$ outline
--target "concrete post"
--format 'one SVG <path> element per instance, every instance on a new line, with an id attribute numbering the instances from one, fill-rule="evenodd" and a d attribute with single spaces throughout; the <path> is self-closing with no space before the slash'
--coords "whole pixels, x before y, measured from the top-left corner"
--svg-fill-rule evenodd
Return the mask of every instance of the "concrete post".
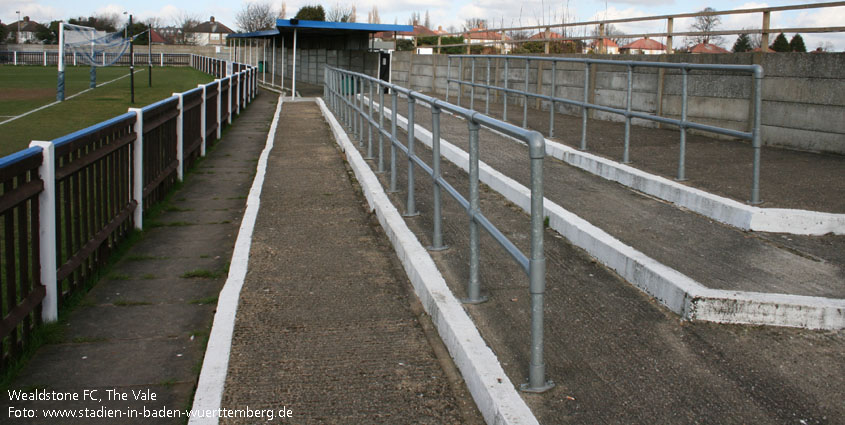
<path id="1" fill-rule="evenodd" d="M 136 134 L 136 139 L 133 144 L 133 167 L 132 196 L 137 205 L 134 211 L 134 216 L 135 228 L 139 230 L 143 230 L 143 187 L 144 183 L 143 178 L 143 110 L 139 108 L 129 108 L 129 112 L 136 113 L 136 121 L 134 125 L 134 131 Z"/>
<path id="2" fill-rule="evenodd" d="M 764 54 L 769 52 L 769 33 L 768 31 L 770 27 L 770 11 L 764 11 L 763 14 L 762 30 L 763 30 L 761 38 L 761 50 Z"/>
<path id="3" fill-rule="evenodd" d="M 669 54 L 673 53 L 673 35 L 672 37 L 673 29 L 673 18 L 669 17 L 671 18 L 667 18 L 667 44 L 666 42 L 667 52 Z M 663 68 L 660 69 L 663 70 Z"/>
<path id="4" fill-rule="evenodd" d="M 178 97 L 178 101 L 177 106 L 179 113 L 177 116 L 176 128 L 177 134 L 177 144 L 176 142 L 178 167 L 177 168 L 177 178 L 179 182 L 183 181 L 184 173 L 184 97 L 183 93 L 173 93 L 174 96 Z"/>
<path id="5" fill-rule="evenodd" d="M 56 235 L 56 194 L 55 171 L 55 148 L 51 142 L 41 141 L 31 141 L 30 147 L 40 147 L 42 151 L 42 162 L 39 168 L 39 174 L 44 186 L 38 198 L 39 212 L 39 248 L 41 284 L 45 287 L 46 294 L 42 302 L 41 318 L 44 323 L 57 322 L 58 314 L 57 258 Z"/>

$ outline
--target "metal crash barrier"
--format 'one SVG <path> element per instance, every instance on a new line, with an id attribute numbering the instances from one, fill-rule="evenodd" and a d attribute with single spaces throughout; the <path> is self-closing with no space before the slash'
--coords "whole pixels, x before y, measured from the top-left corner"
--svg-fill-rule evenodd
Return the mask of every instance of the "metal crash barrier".
<path id="1" fill-rule="evenodd" d="M 753 149 L 752 183 L 750 204 L 761 204 L 759 184 L 760 186 L 761 118 L 763 68 L 759 65 L 725 65 L 608 60 L 602 59 L 488 55 L 449 55 L 447 69 L 446 102 L 449 100 L 451 82 L 458 85 L 457 106 L 461 106 L 461 99 L 465 86 L 470 87 L 470 110 L 474 110 L 475 88 L 485 89 L 485 113 L 489 115 L 490 90 L 503 92 L 503 120 L 507 121 L 508 95 L 523 97 L 523 128 L 527 128 L 528 98 L 534 98 L 550 102 L 549 115 L 549 137 L 553 137 L 555 107 L 557 103 L 580 107 L 582 112 L 581 150 L 587 150 L 587 126 L 589 109 L 625 116 L 624 146 L 622 163 L 630 163 L 629 149 L 630 145 L 631 119 L 636 118 L 677 126 L 680 130 L 679 160 L 676 181 L 686 181 L 685 161 L 687 129 L 693 129 L 751 141 Z M 747 73 L 753 76 L 753 123 L 751 132 L 741 131 L 689 121 L 687 115 L 688 91 L 688 76 L 691 71 L 723 71 Z M 682 77 L 681 86 L 681 119 L 675 119 L 632 110 L 633 68 L 679 69 Z M 627 89 L 624 109 L 589 102 L 591 65 L 623 66 L 627 68 Z M 584 83 L 583 100 L 574 100 L 555 96 L 557 67 L 558 62 L 579 63 L 584 65 Z M 529 68 L 532 61 L 552 62 L 550 95 L 529 92 Z M 524 82 L 521 89 L 509 88 L 510 63 L 517 60 L 524 61 Z M 503 77 L 504 87 L 489 84 L 491 59 L 504 59 Z M 480 60 L 486 60 L 486 82 L 476 82 L 476 62 Z M 471 81 L 463 81 L 465 58 L 470 60 Z M 453 59 L 457 60 L 459 79 L 451 78 Z"/>
<path id="2" fill-rule="evenodd" d="M 555 385 L 545 379 L 545 365 L 543 359 L 543 312 L 545 285 L 543 178 L 543 161 L 545 154 L 545 140 L 539 132 L 521 128 L 468 109 L 362 74 L 325 66 L 324 95 L 328 105 L 357 138 L 360 147 L 364 148 L 364 134 L 366 130 L 367 146 L 367 159 L 377 159 L 377 172 L 385 173 L 384 140 L 390 141 L 390 163 L 389 192 L 397 192 L 397 169 L 396 150 L 402 151 L 407 156 L 408 183 L 405 216 L 419 215 L 415 205 L 415 170 L 417 166 L 433 178 L 433 229 L 431 250 L 441 250 L 447 248 L 443 245 L 441 230 L 441 189 L 452 196 L 466 211 L 469 217 L 470 275 L 467 285 L 467 298 L 463 299 L 463 303 L 481 303 L 487 299 L 480 294 L 479 267 L 479 227 L 484 229 L 503 247 L 528 275 L 531 295 L 531 345 L 528 383 L 522 385 L 522 390 L 530 392 L 543 392 Z M 531 181 L 530 258 L 521 251 L 484 216 L 480 209 L 479 192 L 479 130 L 481 126 L 502 132 L 525 142 L 529 147 Z M 440 114 L 444 110 L 466 119 L 469 130 L 469 200 L 465 198 L 440 175 Z M 427 165 L 414 152 L 415 103 L 419 101 L 430 105 L 432 117 L 432 166 Z M 407 145 L 403 145 L 397 138 L 397 98 L 401 95 L 408 100 L 408 134 Z M 384 107 L 385 87 L 390 91 L 392 110 L 390 130 L 384 127 Z M 374 91 L 379 95 L 378 120 L 374 119 Z M 374 157 L 374 130 L 377 137 L 378 157 Z"/>

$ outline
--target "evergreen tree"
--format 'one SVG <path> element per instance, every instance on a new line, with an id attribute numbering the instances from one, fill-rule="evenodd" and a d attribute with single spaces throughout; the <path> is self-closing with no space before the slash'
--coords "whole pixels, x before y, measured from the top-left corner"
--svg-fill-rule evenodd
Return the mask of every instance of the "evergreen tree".
<path id="1" fill-rule="evenodd" d="M 806 52 L 806 47 L 803 40 L 802 36 L 799 34 L 795 34 L 789 42 L 791 52 Z"/>
<path id="2" fill-rule="evenodd" d="M 751 42 L 748 34 L 740 34 L 737 39 L 732 49 L 733 52 L 737 53 L 744 52 L 748 52 L 752 50 Z"/>
<path id="3" fill-rule="evenodd" d="M 304 6 L 299 10 L 295 16 L 295 19 L 309 20 L 316 21 L 326 21 L 326 15 L 325 11 L 321 5 L 317 5 L 315 6 Z"/>
<path id="4" fill-rule="evenodd" d="M 771 48 L 774 52 L 790 52 L 791 50 L 790 45 L 783 33 L 780 33 L 775 40 Z"/>

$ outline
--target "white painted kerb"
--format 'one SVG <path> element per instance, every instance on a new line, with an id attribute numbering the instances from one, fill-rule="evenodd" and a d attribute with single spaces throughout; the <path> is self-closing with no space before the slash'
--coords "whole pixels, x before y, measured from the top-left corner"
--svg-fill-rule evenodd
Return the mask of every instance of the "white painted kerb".
<path id="1" fill-rule="evenodd" d="M 269 154 L 273 147 L 275 135 L 282 108 L 283 98 L 279 97 L 274 117 L 266 141 L 265 147 L 259 158 L 256 174 L 246 202 L 246 207 L 234 249 L 226 282 L 220 293 L 216 311 L 192 407 L 194 411 L 220 409 L 224 389 L 240 291 L 243 285 L 247 270 L 252 236 L 260 204 L 260 197 L 266 171 Z M 219 417 L 192 417 L 188 423 L 192 425 L 215 425 L 219 423 Z"/>

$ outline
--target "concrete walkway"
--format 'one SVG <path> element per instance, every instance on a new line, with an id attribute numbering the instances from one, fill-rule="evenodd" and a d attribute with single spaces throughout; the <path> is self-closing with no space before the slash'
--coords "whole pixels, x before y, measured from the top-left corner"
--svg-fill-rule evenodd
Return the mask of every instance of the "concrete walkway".
<path id="1" fill-rule="evenodd" d="M 285 423 L 481 423 L 480 417 L 435 333 L 421 313 L 404 272 L 376 220 L 366 211 L 356 183 L 352 181 L 317 104 L 309 101 L 285 102 L 268 165 L 250 251 L 248 272 L 241 289 L 222 403 L 223 409 L 271 411 Z M 221 418 L 221 424 L 256 424 L 255 418 Z"/>
<path id="2" fill-rule="evenodd" d="M 146 228 L 140 238 L 84 298 L 76 309 L 57 325 L 48 344 L 41 347 L 12 383 L 11 389 L 58 391 L 76 393 L 82 399 L 85 390 L 102 400 L 10 402 L 5 391 L 0 400 L 0 422 L 7 424 L 103 423 L 140 424 L 184 424 L 185 418 L 143 418 L 143 409 L 189 409 L 219 291 L 225 279 L 247 194 L 275 107 L 276 96 L 265 93 L 253 100 L 194 170 L 186 175 L 184 186 L 177 190 L 163 206 L 161 214 L 145 222 Z M 43 417 L 41 409 L 115 409 L 123 414 L 119 419 L 53 419 Z M 36 409 L 38 416 L 34 418 L 8 418 L 7 413 L 10 407 Z M 136 400 L 133 391 L 146 393 L 147 389 L 156 399 Z M 108 399 L 108 390 L 127 395 L 126 399 Z M 141 413 L 135 418 L 129 418 L 131 408 Z"/>

